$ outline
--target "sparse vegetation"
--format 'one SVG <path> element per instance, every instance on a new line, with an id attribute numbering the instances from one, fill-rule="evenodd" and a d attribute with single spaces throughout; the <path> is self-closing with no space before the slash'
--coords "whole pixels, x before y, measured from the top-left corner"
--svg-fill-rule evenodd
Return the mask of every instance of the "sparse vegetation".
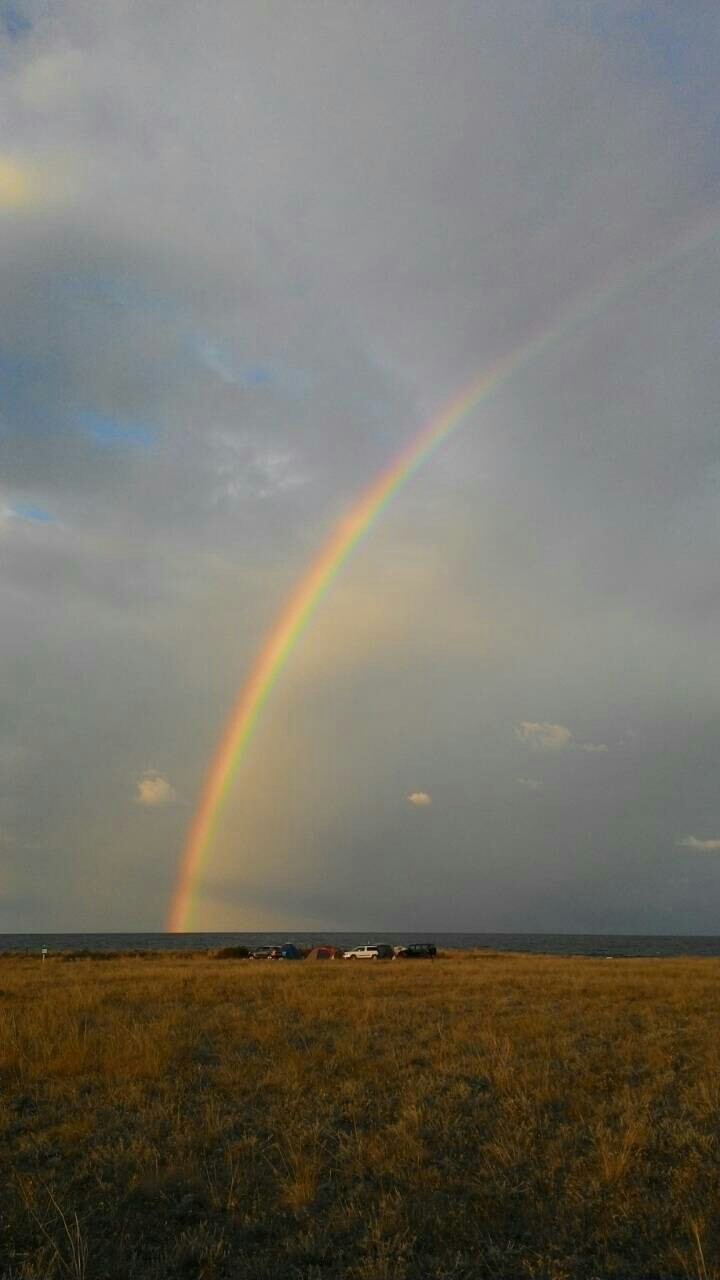
<path id="1" fill-rule="evenodd" d="M 0 962 L 0 1269 L 3 1280 L 159 1280 L 171 1277 L 223 1280 L 466 1280 L 477 1277 L 548 1280 L 720 1278 L 719 1135 L 720 1109 L 720 960 L 621 960 L 466 956 L 435 963 L 363 965 L 224 962 L 219 957 L 167 955 L 109 959 L 106 963 L 8 956 Z"/>

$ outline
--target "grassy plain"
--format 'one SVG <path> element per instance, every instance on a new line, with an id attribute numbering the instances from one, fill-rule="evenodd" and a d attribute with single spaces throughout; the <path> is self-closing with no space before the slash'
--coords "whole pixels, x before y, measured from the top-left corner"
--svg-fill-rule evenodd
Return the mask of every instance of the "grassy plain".
<path id="1" fill-rule="evenodd" d="M 263 963 L 178 955 L 107 960 L 0 958 L 0 1274 L 4 1280 L 238 1280 L 469 1280 L 482 1277 L 546 1280 L 720 1278 L 720 960 L 607 960 L 475 955 L 465 953 L 431 963 Z"/>

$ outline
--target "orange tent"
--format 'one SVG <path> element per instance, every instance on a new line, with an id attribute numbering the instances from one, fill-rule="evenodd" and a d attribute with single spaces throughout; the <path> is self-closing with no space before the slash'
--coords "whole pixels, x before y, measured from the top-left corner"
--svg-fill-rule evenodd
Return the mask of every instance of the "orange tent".
<path id="1" fill-rule="evenodd" d="M 343 953 L 341 949 L 329 944 L 325 944 L 314 947 L 308 954 L 306 959 L 311 960 L 342 959 Z"/>

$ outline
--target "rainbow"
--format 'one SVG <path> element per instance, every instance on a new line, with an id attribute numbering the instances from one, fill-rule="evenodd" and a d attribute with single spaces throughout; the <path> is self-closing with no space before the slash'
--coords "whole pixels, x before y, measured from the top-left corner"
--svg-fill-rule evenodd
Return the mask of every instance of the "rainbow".
<path id="1" fill-rule="evenodd" d="M 630 289 L 630 285 L 677 261 L 705 243 L 719 228 L 716 214 L 673 248 L 615 276 L 611 282 L 562 314 L 558 320 L 496 362 L 449 403 L 406 446 L 361 495 L 333 529 L 323 548 L 307 569 L 270 630 L 230 713 L 204 783 L 199 805 L 191 821 L 165 927 L 172 932 L 189 930 L 195 890 L 237 773 L 262 712 L 288 660 L 324 598 L 350 556 L 397 493 L 472 412 L 520 370 L 559 343 L 582 322 L 593 317 Z"/>

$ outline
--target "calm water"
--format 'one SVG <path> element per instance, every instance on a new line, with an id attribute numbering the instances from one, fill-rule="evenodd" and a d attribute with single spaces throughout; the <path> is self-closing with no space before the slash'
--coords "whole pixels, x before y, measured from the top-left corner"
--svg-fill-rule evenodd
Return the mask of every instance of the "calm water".
<path id="1" fill-rule="evenodd" d="M 346 948 L 367 942 L 407 943 L 413 941 L 434 941 L 439 947 L 480 948 L 536 954 L 656 957 L 663 956 L 720 956 L 720 936 L 666 936 L 504 933 L 406 933 L 393 931 L 369 933 L 329 932 L 261 933 L 156 933 L 0 934 L 0 952 L 39 952 L 44 945 L 52 952 L 69 950 L 112 951 L 153 950 L 193 951 L 240 944 L 251 946 L 287 942 L 308 946 L 324 941 Z"/>

